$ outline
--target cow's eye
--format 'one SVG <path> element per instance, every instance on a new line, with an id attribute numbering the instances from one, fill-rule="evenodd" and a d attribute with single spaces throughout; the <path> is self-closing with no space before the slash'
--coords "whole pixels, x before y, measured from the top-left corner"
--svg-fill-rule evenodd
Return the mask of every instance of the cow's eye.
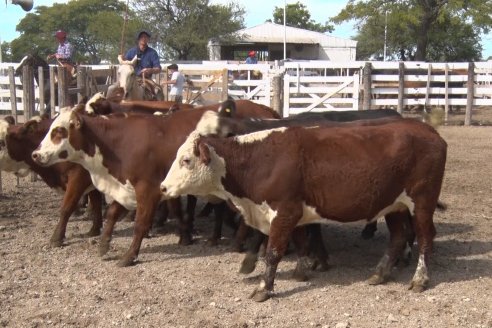
<path id="1" fill-rule="evenodd" d="M 183 158 L 181 161 L 181 166 L 186 166 L 186 167 L 190 166 L 191 160 L 188 158 Z"/>

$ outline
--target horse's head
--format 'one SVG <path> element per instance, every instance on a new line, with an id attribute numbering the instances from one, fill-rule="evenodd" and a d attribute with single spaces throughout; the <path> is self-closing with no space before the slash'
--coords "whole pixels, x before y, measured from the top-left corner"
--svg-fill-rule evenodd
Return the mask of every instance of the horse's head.
<path id="1" fill-rule="evenodd" d="M 48 63 L 42 58 L 39 55 L 35 54 L 29 54 L 24 57 L 16 68 L 15 71 L 15 75 L 17 76 L 21 76 L 22 74 L 22 68 L 25 66 L 31 66 L 36 71 L 33 73 L 37 74 L 37 73 L 36 69 L 41 66 L 42 67 L 46 69 L 50 68 L 49 67 Z"/>
<path id="2" fill-rule="evenodd" d="M 118 69 L 118 83 L 119 87 L 123 88 L 124 93 L 123 99 L 127 99 L 130 94 L 136 83 L 136 73 L 134 67 L 137 61 L 137 55 L 131 61 L 123 60 L 121 54 L 118 58 L 120 65 Z"/>

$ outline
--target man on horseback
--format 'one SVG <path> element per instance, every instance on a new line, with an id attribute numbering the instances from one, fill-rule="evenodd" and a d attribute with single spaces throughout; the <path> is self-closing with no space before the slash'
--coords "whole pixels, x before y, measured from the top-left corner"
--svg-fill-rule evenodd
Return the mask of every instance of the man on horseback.
<path id="1" fill-rule="evenodd" d="M 47 60 L 51 59 L 56 58 L 56 59 L 60 66 L 66 67 L 68 72 L 73 76 L 75 72 L 75 65 L 72 59 L 73 53 L 73 47 L 67 40 L 67 34 L 64 30 L 59 30 L 54 34 L 59 44 L 56 53 L 47 56 Z"/>
<path id="2" fill-rule="evenodd" d="M 136 76 L 139 78 L 139 83 L 145 86 L 146 92 L 151 93 L 156 100 L 163 100 L 163 95 L 162 88 L 152 80 L 152 74 L 159 74 L 161 70 L 160 62 L 158 54 L 156 50 L 148 46 L 151 35 L 148 31 L 142 30 L 136 35 L 137 45 L 129 50 L 122 59 L 126 61 L 131 61 L 136 57 L 136 63 L 134 67 Z M 117 84 L 109 86 L 107 94 L 110 98 L 117 87 Z"/>

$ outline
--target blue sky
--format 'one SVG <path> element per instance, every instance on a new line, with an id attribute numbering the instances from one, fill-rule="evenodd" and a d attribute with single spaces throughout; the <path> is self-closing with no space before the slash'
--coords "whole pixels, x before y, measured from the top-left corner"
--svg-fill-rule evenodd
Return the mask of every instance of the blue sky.
<path id="1" fill-rule="evenodd" d="M 284 0 L 236 0 L 246 11 L 245 22 L 247 27 L 251 27 L 262 23 L 266 20 L 272 18 L 272 14 L 275 6 L 280 7 L 284 6 Z M 12 5 L 9 0 L 7 6 L 3 5 L 3 0 L 0 2 L 0 39 L 3 41 L 10 41 L 18 36 L 15 27 L 18 23 L 26 14 L 18 5 Z M 336 14 L 346 5 L 347 0 L 302 0 L 301 2 L 305 5 L 310 12 L 313 19 L 318 22 L 323 23 Z M 339 37 L 348 38 L 356 34 L 351 23 L 347 23 L 335 27 L 335 31 L 332 34 Z M 485 59 L 492 55 L 492 34 L 482 36 L 482 45 L 484 49 L 482 56 Z M 66 1 L 58 1 L 34 0 L 34 6 L 45 5 L 49 6 L 56 2 L 68 2 Z M 230 0 L 209 0 L 213 3 L 228 3 Z M 294 3 L 298 0 L 285 0 L 288 3 Z"/>

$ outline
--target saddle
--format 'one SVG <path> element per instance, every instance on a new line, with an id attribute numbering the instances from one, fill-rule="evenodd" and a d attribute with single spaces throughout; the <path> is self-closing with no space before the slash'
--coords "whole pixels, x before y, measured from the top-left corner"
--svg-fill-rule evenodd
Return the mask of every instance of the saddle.
<path id="1" fill-rule="evenodd" d="M 145 78 L 147 79 L 142 79 L 140 76 L 137 80 L 137 81 L 144 89 L 145 94 L 145 98 L 149 100 L 164 100 L 164 96 L 163 92 L 162 87 L 155 82 L 151 79 Z"/>

